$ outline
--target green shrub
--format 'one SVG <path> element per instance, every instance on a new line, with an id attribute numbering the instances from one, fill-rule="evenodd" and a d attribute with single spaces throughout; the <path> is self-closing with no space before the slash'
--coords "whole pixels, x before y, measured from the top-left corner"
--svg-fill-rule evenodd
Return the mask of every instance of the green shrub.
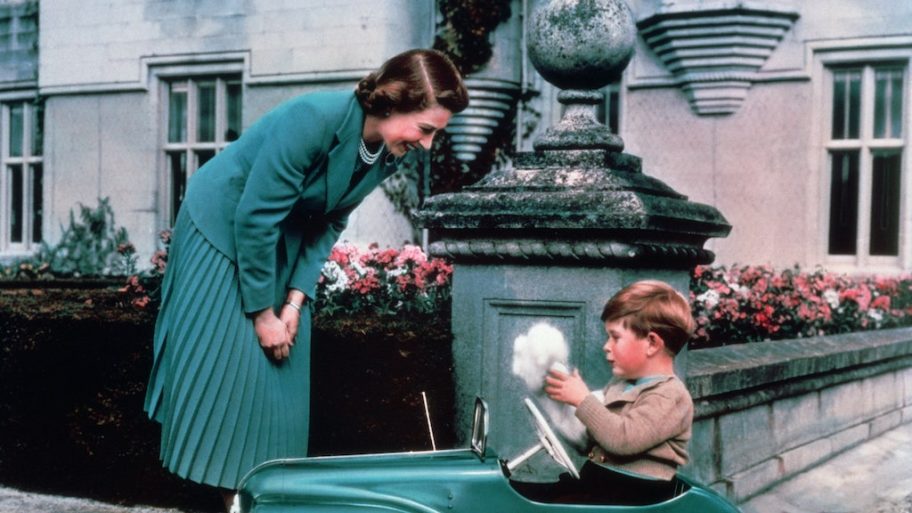
<path id="1" fill-rule="evenodd" d="M 98 206 L 94 209 L 78 203 L 78 217 L 72 209 L 69 214 L 69 224 L 65 227 L 61 226 L 62 234 L 59 242 L 53 245 L 43 242 L 39 251 L 36 255 L 14 261 L 12 264 L 0 267 L 0 278 L 13 279 L 92 278 L 115 276 L 127 276 L 136 272 L 137 258 L 135 248 L 130 241 L 125 228 L 116 226 L 113 211 L 108 198 L 100 198 Z"/>

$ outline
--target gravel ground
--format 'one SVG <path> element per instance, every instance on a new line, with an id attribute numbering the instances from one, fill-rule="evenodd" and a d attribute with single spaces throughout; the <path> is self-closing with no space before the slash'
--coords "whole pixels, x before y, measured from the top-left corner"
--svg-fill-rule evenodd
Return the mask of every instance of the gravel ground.
<path id="1" fill-rule="evenodd" d="M 29 493 L 7 488 L 0 487 L 0 513 L 192 513 L 189 511 L 157 508 L 142 506 L 118 506 L 86 499 Z"/>

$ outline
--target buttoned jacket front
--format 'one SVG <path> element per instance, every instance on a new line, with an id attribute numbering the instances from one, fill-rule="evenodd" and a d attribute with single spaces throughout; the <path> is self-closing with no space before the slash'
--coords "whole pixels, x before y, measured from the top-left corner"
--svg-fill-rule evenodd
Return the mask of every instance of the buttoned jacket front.
<path id="1" fill-rule="evenodd" d="M 318 277 L 332 247 L 345 227 L 350 213 L 379 183 L 398 169 L 395 164 L 382 159 L 368 169 L 360 180 L 352 182 L 364 120 L 364 113 L 353 92 L 321 92 L 299 96 L 284 103 L 268 113 L 195 173 L 189 181 L 182 208 L 186 208 L 194 224 L 213 246 L 237 264 L 244 310 L 249 313 L 280 305 L 288 288 L 299 289 L 313 299 Z"/>

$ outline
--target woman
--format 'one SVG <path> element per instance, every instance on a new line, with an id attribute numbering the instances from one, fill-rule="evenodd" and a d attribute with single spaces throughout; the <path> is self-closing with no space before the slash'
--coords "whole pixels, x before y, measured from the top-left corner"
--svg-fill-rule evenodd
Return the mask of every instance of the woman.
<path id="1" fill-rule="evenodd" d="M 306 456 L 309 421 L 310 307 L 319 273 L 351 212 L 381 181 L 396 171 L 396 161 L 415 148 L 429 149 L 435 134 L 469 103 L 459 72 L 443 54 L 432 50 L 412 50 L 396 56 L 359 82 L 355 92 L 320 92 L 297 97 L 269 112 L 192 177 L 175 225 L 154 338 L 154 363 L 144 406 L 150 417 L 162 424 L 161 456 L 164 466 L 182 478 L 219 487 L 227 504 L 242 476 L 256 464 L 272 458 Z"/>

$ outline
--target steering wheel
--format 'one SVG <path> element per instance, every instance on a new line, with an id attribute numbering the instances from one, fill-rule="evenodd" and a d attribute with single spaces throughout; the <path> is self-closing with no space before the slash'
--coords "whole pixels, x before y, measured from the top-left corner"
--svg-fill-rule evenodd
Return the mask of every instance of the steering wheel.
<path id="1" fill-rule="evenodd" d="M 579 479 L 579 474 L 573 462 L 570 458 L 564 447 L 548 423 L 544 416 L 535 405 L 530 398 L 526 397 L 524 400 L 525 405 L 531 415 L 536 432 L 542 446 L 555 461 L 569 472 L 574 478 Z"/>

